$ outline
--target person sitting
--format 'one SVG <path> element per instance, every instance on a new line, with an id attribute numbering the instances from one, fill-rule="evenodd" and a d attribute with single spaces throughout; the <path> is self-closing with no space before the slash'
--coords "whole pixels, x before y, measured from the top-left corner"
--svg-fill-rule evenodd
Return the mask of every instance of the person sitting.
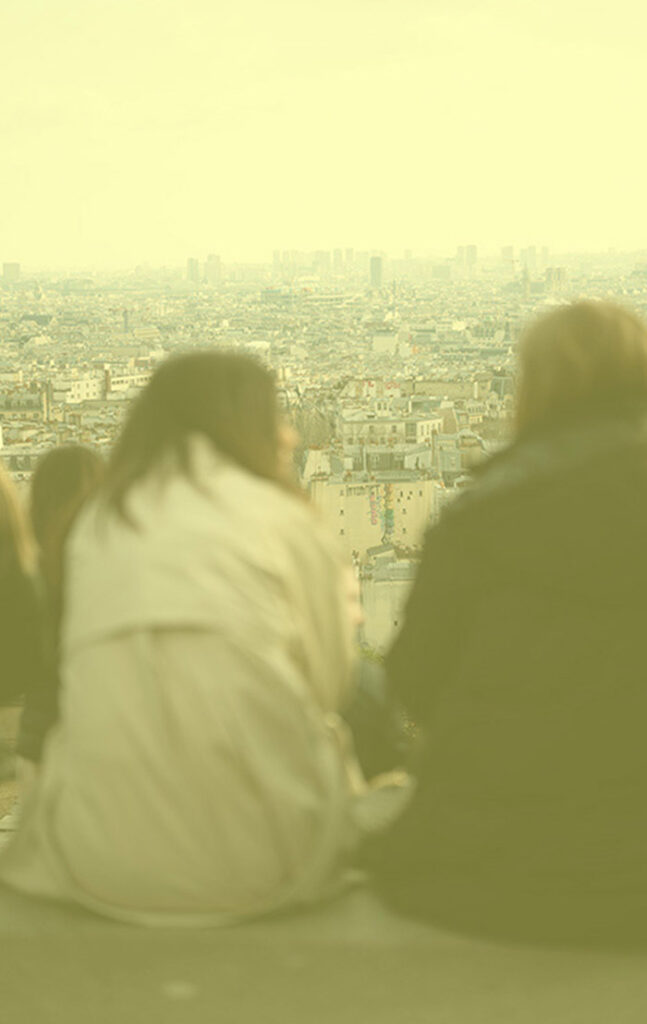
<path id="1" fill-rule="evenodd" d="M 380 893 L 399 911 L 463 932 L 550 943 L 642 943 L 647 937 L 647 663 L 644 640 L 647 599 L 647 331 L 641 319 L 624 309 L 602 302 L 581 302 L 554 310 L 531 325 L 521 343 L 514 442 L 479 468 L 472 484 L 430 529 L 402 628 L 386 660 L 390 687 L 422 729 L 424 739 L 417 753 L 418 789 L 401 818 L 365 851 Z"/>
<path id="2" fill-rule="evenodd" d="M 170 358 L 158 368 L 132 409 L 112 455 L 98 498 L 86 505 L 67 540 L 65 601 L 62 628 L 60 717 L 47 744 L 38 782 L 25 808 L 21 827 L 0 861 L 0 878 L 23 891 L 76 901 L 106 915 L 144 924 L 219 924 L 317 898 L 328 890 L 357 839 L 353 799 L 363 785 L 348 738 L 336 713 L 346 699 L 352 667 L 352 628 L 343 563 L 331 538 L 290 477 L 294 432 L 281 422 L 272 375 L 253 359 L 236 354 L 208 351 Z"/>
<path id="3" fill-rule="evenodd" d="M 0 465 L 0 610 L 0 706 L 16 706 L 22 701 L 26 693 L 39 684 L 44 670 L 43 613 L 33 575 L 34 562 L 32 541 L 11 480 Z M 12 761 L 7 751 L 0 752 L 0 777 L 7 777 L 13 773 Z"/>
<path id="4" fill-rule="evenodd" d="M 49 669 L 27 689 L 17 748 L 21 760 L 21 775 L 26 788 L 29 784 L 30 765 L 36 765 L 41 761 L 43 743 L 56 718 L 57 710 L 58 675 L 56 664 L 58 656 L 59 632 L 62 613 L 63 578 L 63 558 L 65 543 L 72 525 L 84 503 L 96 490 L 103 474 L 103 459 L 92 450 L 80 445 L 65 445 L 50 450 L 38 460 L 31 482 L 30 513 L 33 534 L 38 548 L 40 577 L 43 586 L 48 624 Z"/>

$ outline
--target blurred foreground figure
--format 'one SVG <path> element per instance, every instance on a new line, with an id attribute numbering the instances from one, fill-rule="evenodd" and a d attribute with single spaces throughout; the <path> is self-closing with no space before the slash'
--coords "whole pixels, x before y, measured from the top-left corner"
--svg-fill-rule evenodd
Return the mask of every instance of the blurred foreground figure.
<path id="1" fill-rule="evenodd" d="M 60 720 L 49 741 L 38 784 L 25 808 L 22 827 L 0 864 L 2 878 L 22 890 L 75 900 L 110 916 L 149 924 L 219 923 L 317 897 L 332 880 L 342 856 L 355 842 L 349 767 L 334 713 L 345 695 L 350 672 L 351 626 L 342 568 L 332 543 L 290 481 L 293 433 L 281 424 L 272 377 L 253 360 L 230 354 L 198 353 L 166 361 L 137 401 L 117 445 L 100 496 L 83 511 L 68 541 L 62 639 Z"/>
<path id="2" fill-rule="evenodd" d="M 31 483 L 30 508 L 33 533 L 38 547 L 40 573 L 47 615 L 48 670 L 42 674 L 38 683 L 27 690 L 17 751 L 24 760 L 34 763 L 40 762 L 44 740 L 55 720 L 57 712 L 59 631 L 62 612 L 64 550 L 68 534 L 82 506 L 97 488 L 103 475 L 103 461 L 94 451 L 79 445 L 67 445 L 50 450 L 38 461 Z"/>
<path id="3" fill-rule="evenodd" d="M 42 672 L 42 631 L 41 612 L 33 578 L 33 545 L 10 478 L 0 466 L 0 705 L 17 703 Z"/>
<path id="4" fill-rule="evenodd" d="M 647 939 L 647 558 L 647 332 L 637 317 L 609 304 L 581 303 L 553 311 L 530 327 L 521 346 L 516 441 L 482 468 L 474 484 L 430 531 L 403 627 L 387 660 L 391 687 L 423 729 L 418 791 L 405 814 L 369 852 L 383 893 L 398 909 L 455 929 L 525 940 L 630 943 Z"/>
<path id="5" fill-rule="evenodd" d="M 17 704 L 33 688 L 40 686 L 45 666 L 42 612 L 32 574 L 33 556 L 31 540 L 11 480 L 0 466 L 0 706 Z M 0 750 L 0 779 L 10 771 L 6 751 Z"/>

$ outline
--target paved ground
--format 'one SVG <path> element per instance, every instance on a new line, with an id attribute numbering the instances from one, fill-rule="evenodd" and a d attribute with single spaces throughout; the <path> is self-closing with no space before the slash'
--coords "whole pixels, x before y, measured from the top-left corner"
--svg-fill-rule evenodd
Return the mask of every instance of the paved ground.
<path id="1" fill-rule="evenodd" d="M 644 1024 L 647 1020 L 647 953 L 630 955 L 536 950 L 468 940 L 390 915 L 366 890 L 358 890 L 335 903 L 310 912 L 234 928 L 183 931 L 138 929 L 107 922 L 77 909 L 33 901 L 0 887 L 0 1024 L 426 1024 Z M 0 784 L 0 818 L 13 803 L 15 786 Z M 0 734 L 10 738 L 15 730 L 16 713 L 0 717 Z"/>
<path id="2" fill-rule="evenodd" d="M 180 931 L 135 929 L 102 921 L 84 913 L 33 903 L 0 888 L 0 1003 L 2 1024 L 232 1024 L 490 1024 L 643 1024 L 647 1018 L 647 956 L 545 951 L 501 946 L 459 938 L 425 926 L 407 923 L 389 914 L 362 890 L 316 912 L 224 930 Z"/>

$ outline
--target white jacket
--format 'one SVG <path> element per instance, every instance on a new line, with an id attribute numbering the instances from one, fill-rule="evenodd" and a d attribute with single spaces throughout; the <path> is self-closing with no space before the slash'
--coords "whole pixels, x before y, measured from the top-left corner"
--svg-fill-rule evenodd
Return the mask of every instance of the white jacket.
<path id="1" fill-rule="evenodd" d="M 166 481 L 159 475 L 133 487 L 126 506 L 137 528 L 95 506 L 86 511 L 71 537 L 68 553 L 66 607 L 63 637 L 61 721 L 47 745 L 40 781 L 26 808 L 21 830 L 0 861 L 0 878 L 25 891 L 70 898 L 109 915 L 145 923 L 217 923 L 315 897 L 328 885 L 355 836 L 351 813 L 353 758 L 345 753 L 335 713 L 347 691 L 351 658 L 351 633 L 341 560 L 308 504 L 216 455 L 206 441 L 196 438 L 192 448 L 197 484 L 174 472 Z"/>

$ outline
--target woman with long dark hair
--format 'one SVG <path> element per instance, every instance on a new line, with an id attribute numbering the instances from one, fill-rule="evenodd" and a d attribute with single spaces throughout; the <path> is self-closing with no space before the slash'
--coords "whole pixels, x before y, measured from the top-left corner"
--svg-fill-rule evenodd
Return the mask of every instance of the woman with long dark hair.
<path id="1" fill-rule="evenodd" d="M 96 490 L 103 475 L 104 462 L 96 452 L 82 445 L 70 444 L 50 449 L 39 459 L 31 480 L 29 508 L 32 531 L 37 548 L 38 574 L 44 607 L 47 666 L 38 683 L 27 690 L 17 746 L 24 790 L 28 789 L 35 765 L 40 762 L 44 741 L 57 717 L 58 687 L 58 663 L 64 582 L 63 569 L 66 541 L 75 520 L 84 504 Z"/>
<path id="2" fill-rule="evenodd" d="M 45 671 L 45 653 L 42 606 L 33 575 L 34 564 L 33 543 L 13 485 L 7 473 L 0 465 L 0 706 L 19 705 L 26 695 L 40 685 Z M 13 772 L 12 760 L 5 749 L 0 746 L 0 778 Z"/>
<path id="3" fill-rule="evenodd" d="M 32 539 L 14 487 L 7 473 L 0 465 L 0 607 L 3 611 L 0 615 L 0 704 L 13 704 L 21 699 L 42 671 L 42 624 L 41 607 L 34 581 L 34 548 Z"/>
<path id="4" fill-rule="evenodd" d="M 33 578 L 34 560 L 33 543 L 13 485 L 5 470 L 0 465 L 0 606 L 2 610 L 0 617 L 0 647 L 2 662 L 0 669 L 0 704 L 14 703 L 23 696 L 41 670 L 41 613 Z"/>
<path id="5" fill-rule="evenodd" d="M 515 441 L 483 466 L 472 485 L 430 530 L 402 629 L 386 661 L 392 689 L 421 727 L 417 793 L 399 822 L 368 851 L 381 892 L 400 911 L 468 932 L 551 942 L 630 942 L 647 940 L 647 658 L 644 641 L 647 604 L 647 329 L 638 316 L 606 303 L 584 302 L 556 309 L 531 325 L 521 343 Z"/>
<path id="6" fill-rule="evenodd" d="M 281 422 L 272 375 L 252 359 L 235 354 L 202 352 L 170 359 L 158 369 L 133 408 L 111 459 L 100 497 L 81 514 L 68 543 L 62 643 L 60 720 L 48 744 L 39 782 L 16 839 L 0 866 L 2 878 L 21 889 L 75 900 L 106 914 L 142 923 L 220 923 L 315 898 L 329 885 L 356 835 L 351 815 L 353 758 L 344 752 L 344 733 L 335 714 L 348 689 L 352 635 L 342 568 L 335 548 L 291 480 L 292 431 Z"/>

